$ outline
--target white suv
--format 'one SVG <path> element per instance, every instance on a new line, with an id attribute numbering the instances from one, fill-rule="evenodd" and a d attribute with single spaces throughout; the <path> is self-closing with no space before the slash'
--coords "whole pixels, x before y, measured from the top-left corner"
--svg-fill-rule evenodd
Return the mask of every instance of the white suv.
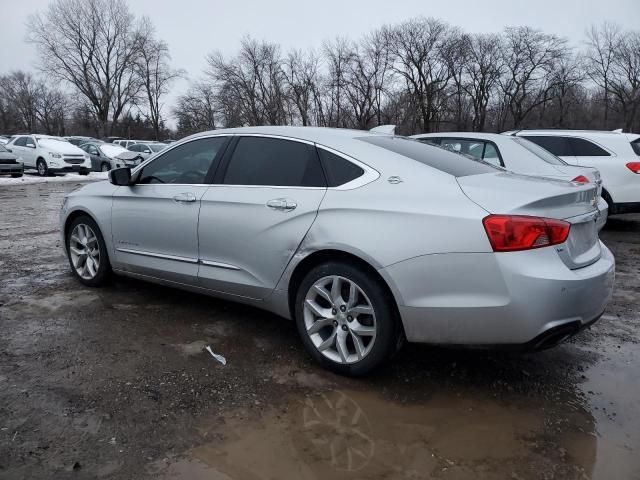
<path id="1" fill-rule="evenodd" d="M 91 160 L 87 153 L 62 138 L 44 135 L 17 135 L 6 145 L 7 149 L 23 159 L 24 168 L 35 168 L 40 176 L 45 176 L 56 173 L 76 172 L 82 175 L 87 175 L 91 170 Z"/>
<path id="2" fill-rule="evenodd" d="M 504 133 L 506 134 L 523 137 L 539 145 L 570 164 L 595 167 L 600 171 L 603 185 L 602 195 L 609 205 L 609 214 L 634 213 L 640 213 L 640 135 L 619 132 L 579 130 L 519 130 Z"/>

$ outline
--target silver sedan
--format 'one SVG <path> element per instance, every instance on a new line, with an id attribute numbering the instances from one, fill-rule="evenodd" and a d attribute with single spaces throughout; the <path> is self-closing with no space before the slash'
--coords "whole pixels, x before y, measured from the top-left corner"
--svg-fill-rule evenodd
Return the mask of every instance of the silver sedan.
<path id="1" fill-rule="evenodd" d="M 362 375 L 388 359 L 404 341 L 480 346 L 509 345 L 535 349 L 552 346 L 600 318 L 610 298 L 614 279 L 614 257 L 596 235 L 596 185 L 517 175 L 414 140 L 361 131 L 297 127 L 256 127 L 213 131 L 192 136 L 168 147 L 133 170 L 125 168 L 110 171 L 109 182 L 91 183 L 68 195 L 61 210 L 61 229 L 72 272 L 85 286 L 102 286 L 110 274 L 124 275 L 254 305 L 295 321 L 305 347 L 323 366 L 343 374 Z"/>

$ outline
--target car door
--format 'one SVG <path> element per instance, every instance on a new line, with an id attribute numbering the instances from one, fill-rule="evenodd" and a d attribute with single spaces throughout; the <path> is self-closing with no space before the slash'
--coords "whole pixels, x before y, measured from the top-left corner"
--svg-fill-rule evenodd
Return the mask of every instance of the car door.
<path id="1" fill-rule="evenodd" d="M 98 150 L 95 145 L 91 144 L 85 144 L 80 147 L 89 154 L 92 168 L 93 171 L 101 171 L 101 159 Z"/>
<path id="2" fill-rule="evenodd" d="M 197 229 L 201 198 L 208 187 L 208 183 L 229 138 L 221 136 L 212 136 L 188 141 L 164 152 L 135 173 L 132 178 L 133 186 L 120 186 L 113 195 L 112 216 L 112 230 L 115 260 L 124 271 L 160 278 L 184 284 L 193 285 L 197 283 L 198 261 L 198 244 Z"/>
<path id="3" fill-rule="evenodd" d="M 6 147 L 19 158 L 20 158 L 25 166 L 35 167 L 35 163 L 32 163 L 31 158 L 32 160 L 33 156 L 29 154 L 28 148 L 26 147 L 26 143 L 27 137 L 17 137 L 13 142 Z"/>
<path id="4" fill-rule="evenodd" d="M 199 281 L 202 287 L 234 295 L 263 300 L 273 290 L 288 263 L 314 221 L 321 201 L 326 191 L 326 181 L 313 144 L 303 141 L 263 136 L 239 136 L 232 142 L 212 186 L 203 195 L 198 228 L 200 251 Z"/>

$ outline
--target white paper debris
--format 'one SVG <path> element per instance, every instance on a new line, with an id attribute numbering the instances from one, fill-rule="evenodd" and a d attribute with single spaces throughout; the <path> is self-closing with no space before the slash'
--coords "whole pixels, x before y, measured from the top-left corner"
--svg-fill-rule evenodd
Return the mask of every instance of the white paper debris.
<path id="1" fill-rule="evenodd" d="M 206 346 L 206 349 L 213 357 L 214 358 L 221 363 L 221 364 L 226 365 L 226 359 L 224 356 L 217 354 L 213 352 L 210 346 Z"/>

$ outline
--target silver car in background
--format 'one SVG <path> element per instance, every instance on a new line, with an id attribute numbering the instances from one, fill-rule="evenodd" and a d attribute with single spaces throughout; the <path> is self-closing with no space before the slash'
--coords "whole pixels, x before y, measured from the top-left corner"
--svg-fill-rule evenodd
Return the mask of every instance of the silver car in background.
<path id="1" fill-rule="evenodd" d="M 614 257 L 599 240 L 595 223 L 597 186 L 515 174 L 414 140 L 361 131 L 303 127 L 257 127 L 210 131 L 182 139 L 134 169 L 116 169 L 109 172 L 110 182 L 90 183 L 67 196 L 61 211 L 61 227 L 72 272 L 86 286 L 101 286 L 112 272 L 249 304 L 295 320 L 304 346 L 319 363 L 341 374 L 360 375 L 383 363 L 406 339 L 411 342 L 481 346 L 508 345 L 536 349 L 552 346 L 600 318 L 610 298 L 614 279 Z"/>
<path id="2" fill-rule="evenodd" d="M 415 135 L 411 137 L 423 142 L 430 143 L 495 165 L 520 174 L 539 176 L 583 183 L 593 183 L 597 185 L 598 205 L 599 216 L 596 222 L 599 231 L 606 224 L 608 213 L 608 204 L 602 197 L 602 182 L 599 171 L 592 167 L 571 165 L 534 143 L 524 138 L 499 134 L 470 132 L 440 132 Z"/>

